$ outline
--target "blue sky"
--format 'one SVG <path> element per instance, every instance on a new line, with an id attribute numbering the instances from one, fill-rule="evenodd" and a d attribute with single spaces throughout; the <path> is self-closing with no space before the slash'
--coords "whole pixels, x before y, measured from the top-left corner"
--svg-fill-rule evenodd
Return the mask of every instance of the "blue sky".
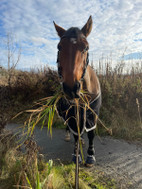
<path id="1" fill-rule="evenodd" d="M 125 51 L 125 59 L 138 59 L 142 57 L 142 0 L 92 0 L 87 1 L 85 0 L 17 0 L 0 0 L 0 65 L 7 67 L 7 54 L 5 46 L 6 36 L 8 33 L 12 34 L 15 42 L 17 42 L 16 48 L 21 47 L 21 58 L 17 68 L 26 69 L 48 65 L 52 67 L 56 67 L 57 44 L 59 40 L 53 25 L 53 20 L 59 25 L 67 29 L 72 26 L 76 26 L 82 28 L 90 15 L 92 15 L 93 21 L 93 28 L 91 33 L 88 38 L 90 46 L 90 59 L 94 59 L 94 65 L 102 56 L 107 57 L 111 55 L 112 59 L 116 60 L 120 58 Z M 18 52 L 18 48 L 15 52 L 15 60 Z"/>

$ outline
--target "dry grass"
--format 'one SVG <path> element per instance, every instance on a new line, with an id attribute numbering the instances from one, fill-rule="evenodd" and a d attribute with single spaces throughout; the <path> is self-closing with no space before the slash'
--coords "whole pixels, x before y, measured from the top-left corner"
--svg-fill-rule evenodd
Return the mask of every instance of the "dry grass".
<path id="1" fill-rule="evenodd" d="M 141 130 L 142 104 L 142 66 L 136 67 L 129 67 L 129 71 L 125 66 L 124 62 L 120 63 L 122 64 L 116 65 L 118 66 L 112 69 L 112 65 L 110 63 L 106 64 L 105 73 L 104 75 L 99 75 L 102 91 L 103 103 L 100 117 L 109 128 L 110 126 L 113 130 L 113 135 L 116 137 L 132 140 L 142 140 Z M 102 70 L 99 70 L 99 73 L 102 73 Z"/>
<path id="2" fill-rule="evenodd" d="M 142 67 L 140 61 L 138 66 L 126 68 L 125 61 L 122 61 L 115 66 L 117 67 L 111 66 L 113 65 L 112 60 L 107 59 L 106 61 L 99 62 L 99 67 L 96 71 L 99 77 L 101 85 L 102 91 L 102 102 L 103 100 L 100 116 L 101 119 L 106 126 L 113 129 L 113 136 L 123 138 L 134 140 L 142 140 L 141 132 L 142 122 L 141 124 L 142 112 Z M 32 106 L 33 102 L 39 99 L 50 96 L 54 95 L 56 91 L 60 88 L 60 81 L 56 72 L 52 70 L 44 68 L 45 69 L 36 71 L 27 72 L 15 71 L 15 75 L 12 79 L 11 87 L 5 84 L 0 86 L 0 105 L 1 103 L 0 113 L 9 120 L 20 111 L 28 109 Z M 4 70 L 0 73 L 3 78 L 6 77 L 7 72 L 8 71 Z M 25 114 L 16 120 L 17 121 L 25 120 Z M 99 131 L 106 134 L 102 128 L 99 128 Z"/>
<path id="3" fill-rule="evenodd" d="M 107 63 L 105 68 L 101 66 L 98 72 L 102 90 L 103 103 L 101 111 L 100 119 L 107 127 L 112 128 L 113 136 L 130 140 L 142 140 L 141 124 L 142 112 L 142 68 L 134 68 L 124 73 L 124 64 L 120 64 L 116 68 L 112 68 L 112 64 Z M 56 107 L 55 106 L 60 94 L 55 95 L 55 91 L 60 89 L 59 80 L 56 72 L 51 70 L 44 70 L 36 72 L 31 71 L 30 73 L 26 72 L 17 72 L 13 78 L 11 87 L 3 83 L 0 87 L 0 93 L 1 91 L 0 99 L 1 107 L 0 111 L 2 116 L 0 122 L 2 129 L 6 122 L 13 116 L 20 111 L 24 109 L 28 109 L 34 102 L 42 98 L 47 97 L 35 104 L 35 108 L 27 112 L 30 113 L 30 120 L 25 124 L 29 126 L 28 135 L 31 137 L 34 129 L 35 125 L 41 122 L 43 127 L 47 118 L 47 125 L 50 131 L 53 123 L 53 119 Z M 38 160 L 37 154 L 38 148 L 32 138 L 29 138 L 24 142 L 26 152 L 24 156 L 21 152 L 16 150 L 14 140 L 9 135 L 6 140 L 5 136 L 0 142 L 0 183 L 3 188 L 10 188 L 15 185 L 16 189 L 25 186 L 31 188 L 36 188 L 37 185 L 46 183 L 45 187 L 54 188 L 60 188 L 66 186 L 68 188 L 74 187 L 74 169 L 73 165 L 66 166 L 62 165 L 53 168 L 49 175 L 48 173 L 49 163 L 48 165 L 44 162 Z M 88 188 L 96 187 L 99 188 L 115 188 L 115 183 L 108 180 L 108 184 L 106 180 L 94 177 L 81 169 L 80 174 L 80 186 Z M 106 134 L 106 130 L 102 127 L 98 127 L 98 132 L 102 134 Z M 89 108 L 88 101 L 85 101 L 86 97 L 82 96 L 82 100 L 86 102 L 85 109 Z M 105 186 L 102 186 L 101 181 L 102 180 Z M 53 95 L 53 99 L 49 97 Z"/>
<path id="4" fill-rule="evenodd" d="M 59 80 L 57 75 L 56 72 L 49 69 L 45 70 L 44 68 L 44 70 L 40 70 L 35 72 L 33 71 L 29 72 L 15 71 L 15 75 L 12 77 L 11 86 L 8 85 L 8 82 L 1 85 L 0 86 L 0 114 L 4 116 L 2 117 L 7 117 L 7 121 L 10 122 L 12 117 L 14 116 L 21 111 L 30 108 L 33 104 L 33 102 L 37 100 L 48 96 L 52 96 L 60 85 L 59 84 Z M 0 76 L 4 77 L 6 81 L 8 72 L 5 70 L 1 72 L 0 71 Z M 26 119 L 24 115 L 21 119 L 22 121 Z M 16 120 L 19 121 L 21 120 Z"/>
<path id="5" fill-rule="evenodd" d="M 17 149 L 16 139 L 11 133 L 3 132 L 0 136 L 0 189 L 13 189 L 15 188 L 19 189 L 23 188 L 38 189 L 59 189 L 64 188 L 68 189 L 70 188 L 74 188 L 75 172 L 75 165 L 73 164 L 65 165 L 61 163 L 61 162 L 57 164 L 53 164 L 53 161 L 51 160 L 47 162 L 45 161 L 44 157 L 40 157 L 37 152 L 38 151 L 38 147 L 35 142 L 31 138 L 26 141 L 24 145 L 25 150 L 24 154 L 20 149 Z M 104 189 L 108 189 L 111 187 L 116 188 L 115 186 L 116 184 L 114 180 L 103 175 L 103 180 L 102 177 L 102 173 L 96 170 L 95 173 L 87 170 L 83 168 L 80 168 L 80 177 L 79 181 L 80 189 L 89 189 L 93 188 Z"/>

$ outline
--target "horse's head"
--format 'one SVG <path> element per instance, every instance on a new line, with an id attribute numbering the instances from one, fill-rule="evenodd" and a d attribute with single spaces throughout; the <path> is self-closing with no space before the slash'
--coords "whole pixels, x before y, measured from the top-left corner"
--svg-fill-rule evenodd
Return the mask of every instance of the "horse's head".
<path id="1" fill-rule="evenodd" d="M 89 45 L 86 38 L 90 33 L 92 28 L 92 17 L 90 16 L 87 22 L 81 30 L 75 27 L 69 28 L 71 29 L 66 30 L 59 26 L 54 22 L 55 28 L 60 38 L 60 41 L 58 45 L 58 56 L 57 60 L 58 66 L 58 72 L 59 74 L 62 78 L 63 86 L 63 90 L 66 95 L 71 99 L 80 97 L 79 96 L 79 95 L 81 87 L 81 79 L 83 79 L 87 65 L 88 65 L 88 53 Z"/>

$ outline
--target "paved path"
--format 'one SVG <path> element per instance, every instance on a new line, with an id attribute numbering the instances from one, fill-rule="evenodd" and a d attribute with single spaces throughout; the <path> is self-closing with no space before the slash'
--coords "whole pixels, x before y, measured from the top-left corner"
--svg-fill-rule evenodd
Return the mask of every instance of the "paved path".
<path id="1" fill-rule="evenodd" d="M 113 178 L 118 178 L 121 184 L 122 183 L 122 188 L 127 188 L 123 186 L 124 184 L 125 186 L 125 182 L 129 182 L 133 185 L 128 187 L 128 188 L 137 189 L 142 189 L 142 146 L 140 146 L 120 140 L 113 139 L 109 137 L 102 137 L 101 140 L 97 137 L 96 136 L 94 143 L 95 144 L 96 156 L 97 163 L 96 164 L 97 167 L 108 175 L 115 177 Z M 71 155 L 73 151 L 73 143 L 74 145 L 73 139 L 72 137 L 70 142 L 66 142 L 64 141 L 64 137 L 65 131 L 61 129 L 53 129 L 53 135 L 51 140 L 51 137 L 47 133 L 47 129 L 45 128 L 41 131 L 38 127 L 35 131 L 35 138 L 41 150 L 41 153 L 43 153 L 47 159 L 54 159 L 52 160 L 60 159 L 62 163 L 63 162 L 71 162 Z M 85 158 L 88 144 L 87 137 L 86 135 L 84 136 L 85 140 L 84 154 Z M 9 129 L 13 129 L 17 126 L 15 124 L 11 124 L 6 127 Z"/>

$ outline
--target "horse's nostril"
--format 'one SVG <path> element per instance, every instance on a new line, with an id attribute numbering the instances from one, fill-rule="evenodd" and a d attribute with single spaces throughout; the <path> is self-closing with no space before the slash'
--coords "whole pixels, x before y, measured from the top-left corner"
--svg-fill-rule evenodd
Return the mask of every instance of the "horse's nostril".
<path id="1" fill-rule="evenodd" d="M 63 85 L 63 90 L 64 92 L 68 97 L 73 99 L 74 98 L 79 98 L 79 97 L 80 83 L 78 82 L 76 82 L 72 90 L 68 85 L 67 86 L 64 82 Z"/>
<path id="2" fill-rule="evenodd" d="M 64 82 L 63 84 L 63 91 L 66 92 L 67 90 L 67 86 Z"/>
<path id="3" fill-rule="evenodd" d="M 80 89 L 80 85 L 81 86 L 79 81 L 78 83 L 77 81 L 77 88 Z"/>
<path id="4" fill-rule="evenodd" d="M 64 83 L 63 84 L 63 91 L 67 94 L 71 93 L 71 91 L 69 87 Z"/>

